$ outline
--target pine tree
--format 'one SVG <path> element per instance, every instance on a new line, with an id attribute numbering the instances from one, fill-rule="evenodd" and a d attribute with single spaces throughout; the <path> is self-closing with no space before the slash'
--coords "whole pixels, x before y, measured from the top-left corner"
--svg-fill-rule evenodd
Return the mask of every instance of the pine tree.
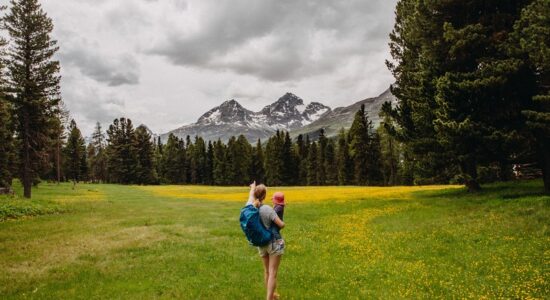
<path id="1" fill-rule="evenodd" d="M 225 155 L 225 183 L 232 186 L 237 179 L 239 160 L 240 153 L 238 151 L 237 141 L 234 135 L 228 140 Z"/>
<path id="2" fill-rule="evenodd" d="M 354 172 L 353 163 L 350 157 L 349 151 L 349 147 L 348 136 L 343 128 L 340 132 L 338 139 L 337 161 L 338 179 L 338 185 L 347 185 L 351 184 L 352 179 Z"/>
<path id="3" fill-rule="evenodd" d="M 443 37 L 437 41 L 447 45 L 448 49 L 445 53 L 434 53 L 445 57 L 444 74 L 436 78 L 436 99 L 437 103 L 435 124 L 438 138 L 450 153 L 460 168 L 461 176 L 470 192 L 480 190 L 477 167 L 495 162 L 504 163 L 521 150 L 517 138 L 522 125 L 520 110 L 528 105 L 533 94 L 534 78 L 523 60 L 509 56 L 506 52 L 506 42 L 513 29 L 514 20 L 518 20 L 521 9 L 528 1 L 489 1 L 492 5 L 480 2 L 465 2 L 456 0 L 434 4 L 433 8 L 439 11 L 446 21 L 443 27 Z M 507 149 L 510 145 L 517 145 L 516 151 Z"/>
<path id="4" fill-rule="evenodd" d="M 5 94 L 6 84 L 6 79 L 3 71 L 5 68 L 5 62 L 0 59 L 0 188 L 11 189 L 13 174 L 16 165 L 15 156 L 15 148 L 13 136 L 14 136 L 12 122 L 11 118 L 12 110 L 11 104 L 7 100 L 7 95 Z M 4 38 L 0 37 L 0 57 L 5 57 L 5 48 L 7 43 Z"/>
<path id="5" fill-rule="evenodd" d="M 194 146 L 190 136 L 188 134 L 184 143 L 184 150 L 186 155 L 184 156 L 185 160 L 185 172 L 186 170 L 184 177 L 186 178 L 185 182 L 188 183 L 193 183 L 193 177 L 194 172 L 196 175 L 196 171 L 194 170 L 195 164 L 193 160 L 194 160 Z"/>
<path id="6" fill-rule="evenodd" d="M 539 163 L 543 171 L 543 179 L 546 193 L 550 195 L 550 49 L 550 2 L 546 0 L 535 0 L 521 12 L 521 17 L 514 26 L 514 33 L 512 41 L 513 46 L 519 46 L 523 55 L 528 56 L 528 63 L 535 74 L 537 83 L 536 92 L 537 95 L 533 98 L 533 104 L 522 113 L 528 118 L 527 124 L 535 136 L 538 148 Z"/>
<path id="7" fill-rule="evenodd" d="M 265 182 L 265 161 L 263 149 L 260 138 L 258 139 L 256 147 L 254 147 L 253 152 L 251 167 L 251 180 L 255 181 L 259 184 Z"/>
<path id="8" fill-rule="evenodd" d="M 382 108 L 381 115 L 383 120 L 377 131 L 380 137 L 381 151 L 382 159 L 381 157 L 382 171 L 385 185 L 393 186 L 399 183 L 398 177 L 399 167 L 399 144 L 395 138 L 395 134 L 391 131 L 396 129 L 390 116 L 385 113 L 387 111 L 391 108 L 391 104 L 387 102 L 382 105 L 387 109 Z"/>
<path id="9" fill-rule="evenodd" d="M 214 185 L 213 179 L 213 175 L 214 155 L 214 150 L 213 145 L 211 141 L 208 141 L 208 144 L 206 154 L 206 159 L 205 163 L 203 177 L 204 175 L 204 184 L 210 185 Z"/>
<path id="10" fill-rule="evenodd" d="M 108 170 L 110 181 L 114 183 L 127 184 L 135 183 L 136 176 L 135 172 L 137 165 L 137 155 L 135 145 L 135 135 L 131 119 L 121 118 L 119 119 L 115 119 L 112 125 L 110 125 L 107 131 L 108 141 L 107 153 L 108 161 Z"/>
<path id="11" fill-rule="evenodd" d="M 71 120 L 70 124 L 68 129 L 69 133 L 65 147 L 63 150 L 65 159 L 65 173 L 73 182 L 75 184 L 81 180 L 84 175 L 83 165 L 86 165 L 86 148 L 84 139 L 81 134 L 81 131 L 79 130 L 75 121 Z"/>
<path id="12" fill-rule="evenodd" d="M 309 146 L 309 137 L 305 142 L 302 134 L 297 137 L 296 148 L 296 152 L 298 171 L 298 185 L 307 185 L 307 161 Z"/>
<path id="13" fill-rule="evenodd" d="M 182 165 L 182 161 L 181 153 L 182 155 L 180 141 L 174 134 L 170 134 L 168 138 L 167 142 L 162 148 L 163 150 L 162 159 L 160 162 L 162 172 L 159 174 L 163 183 L 174 184 L 181 183 L 182 175 L 180 174 L 185 173 L 185 170 L 180 169 Z"/>
<path id="14" fill-rule="evenodd" d="M 368 154 L 370 139 L 369 128 L 373 125 L 368 119 L 364 104 L 363 104 L 360 109 L 355 115 L 352 125 L 349 132 L 350 147 L 350 151 L 354 164 L 354 182 L 358 185 L 366 185 L 368 182 Z"/>
<path id="15" fill-rule="evenodd" d="M 310 145 L 307 161 L 307 185 L 311 186 L 315 186 L 319 184 L 318 181 L 318 174 L 317 176 L 318 168 L 318 149 L 317 144 L 318 143 L 314 142 Z"/>
<path id="16" fill-rule="evenodd" d="M 11 112 L 10 104 L 4 99 L 4 95 L 0 93 L 0 188 L 10 189 L 15 165 L 15 158 L 16 156 L 14 152 L 13 130 L 10 116 Z"/>
<path id="17" fill-rule="evenodd" d="M 292 185 L 296 183 L 296 179 L 298 175 L 297 164 L 296 165 L 297 159 L 294 154 L 292 141 L 290 137 L 289 132 L 285 132 L 283 136 L 285 137 L 281 136 L 282 142 L 281 158 L 282 164 L 282 185 Z"/>
<path id="18" fill-rule="evenodd" d="M 55 118 L 51 119 L 52 125 L 52 135 L 53 143 L 50 152 L 52 159 L 53 170 L 55 179 L 58 185 L 62 179 L 63 175 L 62 168 L 62 150 L 67 137 L 66 135 L 65 128 L 67 128 L 69 124 L 69 112 L 64 103 L 60 100 L 59 109 L 59 118 Z"/>
<path id="19" fill-rule="evenodd" d="M 52 21 L 46 14 L 37 0 L 12 0 L 10 10 L 4 18 L 4 26 L 10 38 L 10 47 L 8 51 L 9 60 L 8 67 L 9 87 L 13 96 L 12 100 L 16 116 L 16 129 L 20 147 L 19 154 L 21 165 L 20 172 L 26 198 L 31 198 L 31 186 L 39 172 L 40 164 L 46 156 L 47 147 L 50 142 L 51 118 L 58 118 L 58 106 L 60 99 L 60 89 L 59 62 L 52 58 L 58 49 L 54 40 L 50 36 L 53 29 Z"/>
<path id="20" fill-rule="evenodd" d="M 188 147 L 185 146 L 185 141 L 182 139 L 177 139 L 177 146 L 176 164 L 172 167 L 176 169 L 174 172 L 174 180 L 181 183 L 186 184 L 191 182 L 192 169 L 193 165 L 192 160 L 193 158 L 194 148 L 188 135 L 187 139 L 188 143 Z"/>
<path id="21" fill-rule="evenodd" d="M 92 143 L 90 142 L 86 148 L 87 168 L 87 174 L 86 176 L 88 180 L 92 183 L 98 183 L 98 181 L 94 176 L 93 171 L 93 167 L 92 163 L 95 159 L 96 151 Z"/>
<path id="22" fill-rule="evenodd" d="M 246 185 L 250 183 L 249 172 L 251 168 L 252 162 L 252 156 L 253 150 L 251 145 L 248 141 L 244 135 L 240 135 L 237 139 L 237 148 L 240 153 L 238 158 L 236 166 L 235 164 L 237 177 L 235 179 L 234 183 L 238 185 Z"/>
<path id="23" fill-rule="evenodd" d="M 90 145 L 93 150 L 93 153 L 89 152 L 89 169 L 90 179 L 94 182 L 100 182 L 104 183 L 108 181 L 107 167 L 106 146 L 105 134 L 102 130 L 101 124 L 97 121 L 94 131 L 92 135 L 92 139 Z"/>
<path id="24" fill-rule="evenodd" d="M 188 150 L 188 155 L 190 156 L 191 174 L 190 182 L 194 184 L 199 184 L 203 183 L 203 179 L 204 167 L 206 160 L 206 146 L 204 141 L 202 137 L 196 136 L 194 145 L 190 146 Z"/>
<path id="25" fill-rule="evenodd" d="M 135 146 L 137 157 L 137 164 L 135 170 L 135 177 L 133 181 L 138 184 L 151 184 L 156 183 L 157 179 L 157 175 L 155 171 L 154 150 L 154 146 L 152 141 L 152 137 L 145 126 L 141 125 L 135 130 L 134 137 Z"/>
<path id="26" fill-rule="evenodd" d="M 380 136 L 376 132 L 372 132 L 367 150 L 368 155 L 367 162 L 367 168 L 368 172 L 367 176 L 369 185 L 383 185 L 382 164 L 382 160 L 380 140 Z M 374 130 L 371 125 L 370 131 Z"/>
<path id="27" fill-rule="evenodd" d="M 162 183 L 163 179 L 162 163 L 163 159 L 163 146 L 160 135 L 154 145 L 155 149 L 154 152 L 155 162 L 157 177 L 159 181 L 159 183 Z"/>
<path id="28" fill-rule="evenodd" d="M 391 88 L 392 93 L 399 99 L 399 105 L 395 108 L 388 107 L 387 113 L 395 123 L 392 133 L 395 138 L 404 144 L 403 151 L 403 167 L 400 171 L 404 184 L 423 183 L 447 183 L 451 176 L 448 169 L 452 163 L 443 146 L 438 139 L 434 125 L 435 116 L 434 112 L 437 106 L 435 99 L 436 91 L 436 85 L 435 78 L 444 74 L 443 66 L 447 57 L 441 54 L 448 51 L 444 43 L 434 43 L 442 38 L 444 21 L 439 11 L 430 5 L 436 3 L 416 0 L 400 0 L 396 8 L 396 17 L 394 29 L 390 35 L 390 47 L 393 61 L 386 63 L 397 81 Z"/>
<path id="29" fill-rule="evenodd" d="M 324 130 L 325 129 L 320 129 L 319 134 L 318 146 L 317 171 L 317 184 L 320 185 L 326 185 L 326 170 L 325 161 L 326 149 L 328 141 L 325 135 Z"/>
<path id="30" fill-rule="evenodd" d="M 336 149 L 334 141 L 331 139 L 329 139 L 326 147 L 324 161 L 324 168 L 326 176 L 326 185 L 336 185 L 338 182 L 338 176 L 336 158 Z"/>
<path id="31" fill-rule="evenodd" d="M 279 186 L 283 184 L 283 176 L 284 164 L 282 156 L 283 150 L 282 152 L 284 141 L 284 134 L 277 130 L 276 134 L 269 139 L 266 145 L 266 162 L 265 166 L 266 174 L 266 182 L 270 185 L 275 186 Z"/>
<path id="32" fill-rule="evenodd" d="M 224 144 L 219 140 L 214 143 L 214 148 L 213 171 L 213 179 L 215 185 L 227 185 L 226 166 L 226 148 Z"/>

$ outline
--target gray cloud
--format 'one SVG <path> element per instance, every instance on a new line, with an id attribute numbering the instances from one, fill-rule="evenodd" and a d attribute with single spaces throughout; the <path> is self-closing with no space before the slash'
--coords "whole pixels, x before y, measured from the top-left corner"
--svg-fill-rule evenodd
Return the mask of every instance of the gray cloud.
<path id="1" fill-rule="evenodd" d="M 101 53 L 98 46 L 84 41 L 75 41 L 71 43 L 64 43 L 65 47 L 61 51 L 59 55 L 60 60 L 64 67 L 71 66 L 78 68 L 81 73 L 99 82 L 106 83 L 108 86 L 135 85 L 139 83 L 140 71 L 139 63 L 135 56 L 129 53 L 125 53 L 117 55 L 112 55 Z"/>
<path id="2" fill-rule="evenodd" d="M 232 71 L 237 73 L 250 75 L 273 81 L 295 80 L 331 72 L 345 64 L 350 56 L 357 55 L 368 56 L 369 52 L 386 51 L 385 43 L 392 19 L 383 19 L 378 16 L 381 9 L 393 9 L 394 3 L 386 1 L 296 1 L 280 0 L 258 1 L 235 0 L 231 1 L 203 1 L 198 5 L 189 5 L 188 11 L 200 16 L 193 20 L 198 25 L 196 29 L 189 30 L 176 27 L 166 29 L 166 33 L 163 40 L 151 48 L 148 52 L 166 57 L 171 62 L 178 65 Z"/>
<path id="3" fill-rule="evenodd" d="M 143 122 L 155 132 L 164 132 L 194 121 L 206 111 L 228 99 L 235 98 L 248 108 L 258 110 L 277 99 L 286 92 L 293 92 L 307 101 L 319 101 L 334 107 L 348 105 L 358 100 L 377 95 L 389 86 L 393 79 L 383 62 L 389 57 L 388 36 L 393 23 L 395 0 L 150 0 L 41 0 L 47 13 L 52 17 L 55 25 L 54 36 L 58 41 L 61 49 L 58 56 L 62 65 L 62 91 L 65 102 L 85 134 L 90 134 L 95 122 L 99 121 L 106 125 L 121 116 L 130 118 L 137 124 Z"/>

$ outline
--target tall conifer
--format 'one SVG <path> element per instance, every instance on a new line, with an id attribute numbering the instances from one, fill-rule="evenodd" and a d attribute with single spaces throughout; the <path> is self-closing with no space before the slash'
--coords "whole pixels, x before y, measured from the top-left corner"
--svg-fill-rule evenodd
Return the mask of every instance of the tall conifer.
<path id="1" fill-rule="evenodd" d="M 314 142 L 310 145 L 307 161 L 307 185 L 312 186 L 314 186 L 319 185 L 318 180 L 318 149 L 317 144 L 318 143 Z"/>
<path id="2" fill-rule="evenodd" d="M 347 185 L 351 184 L 351 179 L 354 173 L 353 163 L 350 157 L 349 150 L 349 146 L 348 137 L 344 129 L 342 128 L 339 134 L 338 139 L 337 157 L 338 183 L 340 185 Z"/>
<path id="3" fill-rule="evenodd" d="M 350 146 L 350 151 L 354 164 L 354 182 L 358 185 L 366 185 L 368 182 L 368 150 L 370 139 L 369 128 L 372 126 L 369 120 L 363 103 L 360 109 L 355 115 L 352 125 L 349 132 Z"/>
<path id="4" fill-rule="evenodd" d="M 110 125 L 107 131 L 108 141 L 109 144 L 107 148 L 108 166 L 108 170 L 110 181 L 114 183 L 127 184 L 135 183 L 136 176 L 135 172 L 137 164 L 137 156 L 135 144 L 135 137 L 133 125 L 130 119 L 122 118 L 118 119 L 115 119 L 112 125 Z"/>
<path id="5" fill-rule="evenodd" d="M 263 148 L 262 144 L 260 139 L 258 139 L 256 146 L 253 151 L 252 161 L 251 166 L 251 180 L 255 180 L 258 183 L 265 183 L 265 160 Z"/>
<path id="6" fill-rule="evenodd" d="M 68 129 L 69 133 L 65 147 L 63 151 L 65 159 L 65 173 L 70 180 L 75 184 L 80 181 L 85 174 L 84 165 L 86 165 L 86 149 L 85 142 L 81 134 L 81 131 L 79 130 L 75 121 L 71 120 L 70 124 Z"/>
<path id="7" fill-rule="evenodd" d="M 37 0 L 12 0 L 9 12 L 4 19 L 4 25 L 10 38 L 8 71 L 10 91 L 13 95 L 13 101 L 16 117 L 16 128 L 20 146 L 19 155 L 21 164 L 20 173 L 24 189 L 24 197 L 31 198 L 31 186 L 39 171 L 40 163 L 44 160 L 45 152 L 50 141 L 50 134 L 51 118 L 58 118 L 58 106 L 60 99 L 60 89 L 59 62 L 53 58 L 58 49 L 56 41 L 51 39 L 51 35 L 53 28 L 52 20 L 46 14 Z"/>
<path id="8" fill-rule="evenodd" d="M 156 183 L 157 179 L 154 156 L 154 147 L 152 137 L 145 126 L 141 125 L 135 131 L 134 136 L 135 134 L 134 143 L 135 141 L 136 157 L 137 163 L 135 169 L 135 178 L 134 182 L 137 184 L 151 184 Z"/>
<path id="9" fill-rule="evenodd" d="M 550 194 L 550 1 L 544 0 L 536 0 L 522 11 L 521 17 L 514 26 L 514 38 L 512 41 L 513 46 L 519 45 L 524 55 L 528 56 L 528 62 L 536 77 L 536 95 L 533 99 L 533 103 L 523 113 L 527 118 L 527 124 L 535 136 L 538 149 L 538 153 L 539 163 L 543 171 L 543 177 L 546 194 Z"/>

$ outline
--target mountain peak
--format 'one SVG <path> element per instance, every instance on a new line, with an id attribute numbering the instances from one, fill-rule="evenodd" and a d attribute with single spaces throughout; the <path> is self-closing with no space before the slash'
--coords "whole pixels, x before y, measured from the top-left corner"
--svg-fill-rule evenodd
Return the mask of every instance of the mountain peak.
<path id="1" fill-rule="evenodd" d="M 241 104 L 237 101 L 235 99 L 231 99 L 224 102 L 219 106 L 220 108 L 223 107 L 230 107 L 243 108 Z"/>
<path id="2" fill-rule="evenodd" d="M 302 99 L 294 94 L 289 92 L 287 92 L 287 93 L 278 99 L 274 104 L 279 103 L 287 103 L 290 105 L 294 106 L 303 105 L 304 103 L 303 99 Z"/>
<path id="3" fill-rule="evenodd" d="M 219 106 L 212 109 L 200 117 L 197 123 L 207 125 L 219 125 L 231 123 L 246 123 L 247 120 L 250 119 L 251 112 L 247 110 L 235 100 L 233 99 L 224 102 Z"/>

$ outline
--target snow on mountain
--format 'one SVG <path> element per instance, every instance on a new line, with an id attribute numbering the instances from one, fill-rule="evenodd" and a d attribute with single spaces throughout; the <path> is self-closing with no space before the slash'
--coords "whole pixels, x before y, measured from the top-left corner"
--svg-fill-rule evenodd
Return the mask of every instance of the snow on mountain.
<path id="1" fill-rule="evenodd" d="M 243 134 L 252 142 L 259 138 L 264 139 L 269 137 L 277 130 L 290 130 L 304 126 L 316 120 L 326 113 L 330 111 L 330 108 L 319 103 L 315 102 L 305 105 L 303 99 L 291 93 L 288 93 L 283 96 L 273 103 L 265 107 L 260 112 L 253 112 L 245 108 L 235 100 L 226 101 L 219 106 L 212 109 L 201 116 L 196 123 L 183 126 L 162 136 L 162 140 L 166 140 L 169 134 L 172 133 L 181 138 L 189 136 L 199 135 L 208 140 L 215 140 L 220 139 L 226 141 L 233 135 Z"/>
<path id="2" fill-rule="evenodd" d="M 252 121 L 252 116 L 254 113 L 248 110 L 243 107 L 235 100 L 230 100 L 223 103 L 219 106 L 209 111 L 199 118 L 196 124 L 209 125 L 236 124 L 246 126 L 251 119 Z"/>
<path id="3" fill-rule="evenodd" d="M 320 103 L 316 102 L 312 102 L 306 107 L 302 113 L 302 116 L 304 120 L 302 125 L 307 125 L 319 119 L 324 115 L 330 112 L 331 110 L 330 108 Z"/>
<path id="4" fill-rule="evenodd" d="M 387 101 L 395 103 L 395 98 L 388 89 L 378 97 L 363 100 L 346 107 L 341 107 L 334 110 L 318 102 L 312 102 L 306 105 L 303 99 L 291 93 L 287 93 L 271 104 L 266 106 L 258 112 L 254 112 L 245 108 L 235 100 L 224 101 L 221 105 L 210 110 L 201 116 L 196 123 L 186 125 L 165 134 L 161 135 L 162 140 L 166 141 L 170 132 L 181 138 L 198 135 L 207 140 L 218 140 L 227 141 L 230 137 L 242 134 L 251 142 L 256 142 L 258 138 L 265 140 L 274 134 L 276 130 L 288 130 L 294 136 L 300 133 L 309 134 L 313 137 L 320 128 L 325 128 L 328 136 L 336 134 L 339 129 L 343 127 L 348 128 L 353 120 L 353 116 L 361 104 L 365 104 L 370 117 L 376 125 L 379 121 L 378 114 L 382 104 Z"/>

